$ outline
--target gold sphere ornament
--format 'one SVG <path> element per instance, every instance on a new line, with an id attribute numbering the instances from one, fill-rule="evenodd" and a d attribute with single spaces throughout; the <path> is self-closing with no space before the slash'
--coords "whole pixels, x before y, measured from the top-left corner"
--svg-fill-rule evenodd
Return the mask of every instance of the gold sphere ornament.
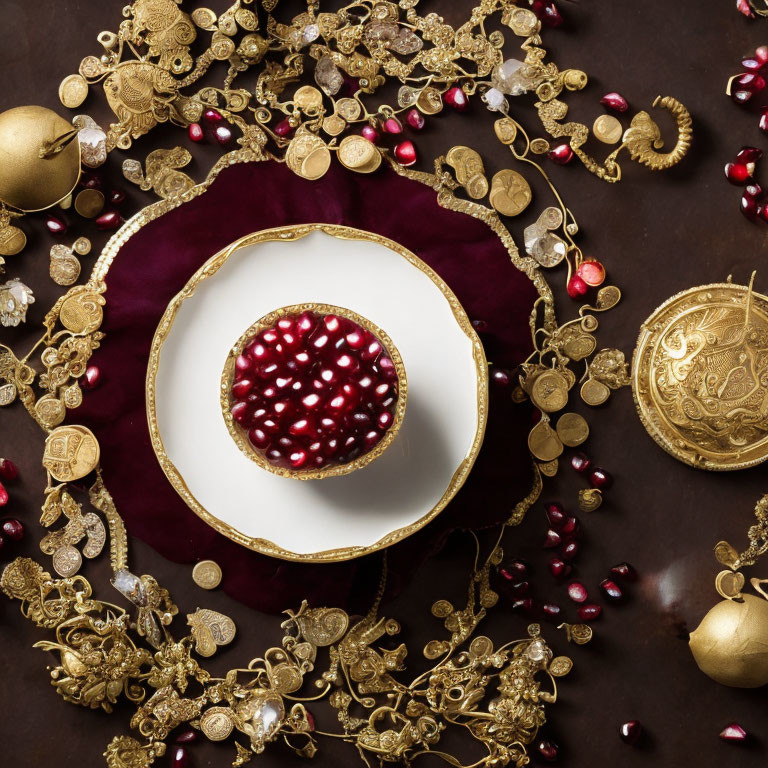
<path id="1" fill-rule="evenodd" d="M 80 177 L 81 161 L 78 131 L 66 120 L 47 108 L 36 106 L 25 106 L 11 109 L 0 114 L 0 202 L 12 208 L 25 212 L 45 210 L 65 199 L 74 189 Z"/>

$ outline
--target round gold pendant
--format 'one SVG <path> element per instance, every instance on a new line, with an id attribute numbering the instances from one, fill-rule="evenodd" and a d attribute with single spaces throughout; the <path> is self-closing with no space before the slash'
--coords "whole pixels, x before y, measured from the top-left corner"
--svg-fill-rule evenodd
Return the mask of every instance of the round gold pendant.
<path id="1" fill-rule="evenodd" d="M 13 256 L 21 252 L 25 247 L 27 240 L 25 233 L 20 229 L 10 224 L 0 228 L 0 256 Z"/>
<path id="2" fill-rule="evenodd" d="M 632 388 L 641 420 L 651 436 L 672 456 L 695 467 L 713 470 L 733 470 L 752 466 L 768 459 L 768 299 L 742 286 L 725 283 L 692 288 L 673 297 L 657 309 L 642 325 L 632 364 Z"/>

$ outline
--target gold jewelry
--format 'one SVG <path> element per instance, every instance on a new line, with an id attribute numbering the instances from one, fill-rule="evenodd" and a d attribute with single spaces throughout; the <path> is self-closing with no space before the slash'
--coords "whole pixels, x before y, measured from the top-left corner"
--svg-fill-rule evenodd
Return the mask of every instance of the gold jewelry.
<path id="1" fill-rule="evenodd" d="M 193 581 L 202 588 L 209 590 L 216 589 L 219 585 L 222 579 L 222 572 L 220 566 L 215 562 L 211 560 L 205 560 L 197 563 L 194 567 L 192 573 Z"/>

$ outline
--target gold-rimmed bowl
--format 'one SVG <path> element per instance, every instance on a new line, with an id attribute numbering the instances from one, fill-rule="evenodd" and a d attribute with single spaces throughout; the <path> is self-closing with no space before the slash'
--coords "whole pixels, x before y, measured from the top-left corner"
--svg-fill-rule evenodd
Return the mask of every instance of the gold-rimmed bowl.
<path id="1" fill-rule="evenodd" d="M 383 454 L 392 443 L 400 430 L 405 415 L 407 396 L 407 376 L 401 355 L 391 338 L 381 329 L 366 318 L 344 307 L 320 303 L 304 303 L 281 307 L 261 317 L 242 334 L 228 354 L 222 374 L 220 400 L 223 416 L 229 432 L 240 450 L 261 468 L 283 477 L 302 480 L 315 480 L 349 474 L 368 465 Z M 320 316 L 335 315 L 353 322 L 374 335 L 394 364 L 398 382 L 397 397 L 393 415 L 393 422 L 373 448 L 350 461 L 321 468 L 292 469 L 278 466 L 269 461 L 263 452 L 252 444 L 245 429 L 232 416 L 231 409 L 234 403 L 232 392 L 236 370 L 236 361 L 250 342 L 263 331 L 274 327 L 282 317 L 298 315 L 304 312 L 312 312 Z"/>

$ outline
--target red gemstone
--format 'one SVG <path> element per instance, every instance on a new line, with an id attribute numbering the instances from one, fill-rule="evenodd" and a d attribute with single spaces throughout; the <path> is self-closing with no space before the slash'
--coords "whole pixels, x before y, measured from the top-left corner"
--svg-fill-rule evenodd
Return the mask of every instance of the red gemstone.
<path id="1" fill-rule="evenodd" d="M 494 368 L 491 374 L 491 382 L 501 388 L 509 387 L 511 380 L 509 373 L 502 369 Z"/>
<path id="2" fill-rule="evenodd" d="M 763 150 L 755 147 L 743 146 L 737 154 L 735 160 L 736 164 L 746 164 L 753 163 L 759 160 L 763 157 Z"/>
<path id="3" fill-rule="evenodd" d="M 215 128 L 214 135 L 218 143 L 223 146 L 228 144 L 232 138 L 232 132 L 228 126 L 224 125 L 219 125 Z"/>
<path id="4" fill-rule="evenodd" d="M 406 120 L 409 126 L 413 129 L 419 131 L 423 129 L 425 124 L 425 119 L 422 113 L 417 108 L 413 108 L 406 114 Z"/>
<path id="5" fill-rule="evenodd" d="M 204 141 L 204 133 L 202 128 L 199 123 L 191 123 L 188 127 L 188 133 L 190 140 L 196 143 Z"/>
<path id="6" fill-rule="evenodd" d="M 557 760 L 559 751 L 557 744 L 549 740 L 542 740 L 537 743 L 537 751 L 541 758 L 549 762 L 553 762 Z"/>
<path id="7" fill-rule="evenodd" d="M 45 226 L 52 235 L 57 236 L 63 235 L 67 233 L 68 227 L 64 220 L 51 215 L 46 217 Z"/>
<path id="8" fill-rule="evenodd" d="M 755 221 L 761 212 L 762 206 L 759 205 L 755 197 L 747 195 L 743 195 L 741 199 L 740 209 L 744 216 L 751 221 Z"/>
<path id="9" fill-rule="evenodd" d="M 23 538 L 24 534 L 24 527 L 20 520 L 10 518 L 2 521 L 1 528 L 3 536 L 12 541 L 17 542 Z"/>
<path id="10" fill-rule="evenodd" d="M 524 561 L 516 559 L 505 563 L 499 568 L 499 574 L 508 581 L 516 581 L 525 577 L 528 573 L 528 566 Z"/>
<path id="11" fill-rule="evenodd" d="M 575 272 L 588 286 L 593 287 L 599 286 L 604 282 L 606 275 L 604 266 L 598 260 L 584 260 Z"/>
<path id="12" fill-rule="evenodd" d="M 8 493 L 5 487 L 0 482 L 0 507 L 4 506 L 8 503 L 9 499 Z"/>
<path id="13" fill-rule="evenodd" d="M 624 596 L 619 586 L 613 581 L 609 579 L 606 579 L 600 582 L 600 587 L 607 598 L 611 600 L 618 601 Z"/>
<path id="14" fill-rule="evenodd" d="M 362 136 L 372 143 L 376 143 L 379 138 L 379 133 L 372 125 L 367 125 L 362 128 L 361 133 Z"/>
<path id="15" fill-rule="evenodd" d="M 568 595 L 570 599 L 577 603 L 584 603 L 588 597 L 588 592 L 585 586 L 579 582 L 571 582 L 567 588 Z"/>
<path id="16" fill-rule="evenodd" d="M 567 535 L 575 534 L 578 530 L 579 526 L 579 520 L 574 516 L 570 516 L 565 519 L 560 529 L 560 533 Z"/>
<path id="17" fill-rule="evenodd" d="M 289 135 L 294 129 L 289 120 L 285 119 L 276 124 L 274 128 L 274 133 L 281 137 L 285 137 Z"/>
<path id="18" fill-rule="evenodd" d="M 745 729 L 739 723 L 731 723 L 724 728 L 720 733 L 719 736 L 721 740 L 731 742 L 743 742 L 747 739 L 748 735 Z"/>
<path id="19" fill-rule="evenodd" d="M 561 143 L 548 152 L 548 157 L 555 163 L 559 165 L 564 165 L 569 163 L 573 160 L 574 152 L 569 143 Z"/>
<path id="20" fill-rule="evenodd" d="M 734 102 L 738 104 L 745 104 L 752 98 L 753 92 L 750 90 L 741 89 L 733 91 L 731 97 Z"/>
<path id="21" fill-rule="evenodd" d="M 100 370 L 97 366 L 89 366 L 80 380 L 80 385 L 81 389 L 88 390 L 94 389 L 99 384 L 101 375 Z"/>
<path id="22" fill-rule="evenodd" d="M 547 532 L 545 540 L 543 544 L 543 548 L 555 548 L 559 546 L 562 542 L 562 538 L 560 534 L 556 531 L 550 528 Z"/>
<path id="23" fill-rule="evenodd" d="M 580 547 L 577 541 L 571 540 L 564 545 L 560 551 L 561 558 L 567 561 L 575 558 L 579 551 Z"/>
<path id="24" fill-rule="evenodd" d="M 560 615 L 561 611 L 560 605 L 553 604 L 543 604 L 542 607 L 542 612 L 545 617 L 549 620 L 554 621 L 558 619 Z"/>
<path id="25" fill-rule="evenodd" d="M 102 214 L 95 220 L 96 227 L 101 231 L 110 231 L 118 228 L 124 221 L 118 212 L 113 210 L 114 211 L 109 211 Z"/>
<path id="26" fill-rule="evenodd" d="M 545 25 L 551 28 L 557 28 L 563 24 L 564 20 L 553 0 L 534 0 L 531 9 L 542 22 Z"/>
<path id="27" fill-rule="evenodd" d="M 0 458 L 0 478 L 7 481 L 14 481 L 18 476 L 18 469 L 14 462 L 9 459 Z"/>
<path id="28" fill-rule="evenodd" d="M 382 126 L 382 130 L 386 133 L 397 135 L 403 133 L 403 128 L 402 124 L 398 118 L 394 117 L 390 117 L 383 121 Z"/>
<path id="29" fill-rule="evenodd" d="M 99 176 L 89 172 L 83 172 L 78 183 L 80 187 L 88 189 L 102 189 L 102 182 Z"/>
<path id="30" fill-rule="evenodd" d="M 566 515 L 562 505 L 556 502 L 550 502 L 545 505 L 545 510 L 549 523 L 553 528 L 558 529 L 561 527 L 566 518 Z"/>
<path id="31" fill-rule="evenodd" d="M 469 100 L 466 94 L 460 86 L 454 86 L 446 91 L 443 95 L 444 102 L 459 112 L 463 112 L 467 110 L 469 106 Z"/>
<path id="32" fill-rule="evenodd" d="M 613 478 L 607 471 L 599 467 L 595 467 L 590 471 L 589 481 L 593 488 L 604 490 L 609 489 L 613 483 Z"/>
<path id="33" fill-rule="evenodd" d="M 760 185 L 756 183 L 747 184 L 744 190 L 744 195 L 748 197 L 757 198 L 762 197 L 763 191 Z"/>
<path id="34" fill-rule="evenodd" d="M 530 583 L 527 581 L 522 581 L 511 584 L 509 587 L 509 590 L 512 596 L 516 598 L 522 598 L 526 596 L 530 591 Z"/>
<path id="35" fill-rule="evenodd" d="M 584 452 L 576 452 L 571 458 L 571 465 L 574 470 L 580 473 L 586 472 L 591 466 L 591 461 Z"/>
<path id="36" fill-rule="evenodd" d="M 621 578 L 628 582 L 636 582 L 638 578 L 637 573 L 633 566 L 626 562 L 624 562 L 609 568 L 612 574 Z"/>
<path id="37" fill-rule="evenodd" d="M 203 118 L 204 116 L 205 121 L 212 124 L 221 122 L 223 119 L 222 115 L 216 110 L 212 109 L 207 109 L 204 113 Z"/>
<path id="38" fill-rule="evenodd" d="M 118 206 L 125 202 L 126 198 L 126 194 L 124 191 L 117 189 L 113 189 L 109 191 L 108 200 L 111 205 Z"/>
<path id="39" fill-rule="evenodd" d="M 197 732 L 193 729 L 187 729 L 178 734 L 175 739 L 175 742 L 179 744 L 184 744 L 193 743 L 197 741 L 198 737 Z"/>
<path id="40" fill-rule="evenodd" d="M 636 744 L 642 735 L 643 730 L 640 722 L 636 720 L 632 720 L 621 725 L 620 730 L 620 738 L 626 743 L 630 745 Z"/>
<path id="41" fill-rule="evenodd" d="M 305 708 L 306 717 L 310 732 L 314 732 L 316 727 L 315 719 L 311 712 Z"/>
<path id="42" fill-rule="evenodd" d="M 540 615 L 540 608 L 534 600 L 530 598 L 525 598 L 520 600 L 515 601 L 512 606 L 512 610 L 525 613 L 529 616 L 536 616 Z"/>
<path id="43" fill-rule="evenodd" d="M 752 169 L 745 164 L 735 163 L 728 163 L 725 167 L 725 174 L 728 181 L 735 185 L 741 186 L 745 184 L 748 179 L 752 176 Z"/>
<path id="44" fill-rule="evenodd" d="M 627 111 L 629 106 L 627 101 L 621 94 L 612 91 L 601 98 L 600 103 L 605 106 L 618 112 L 623 113 Z"/>
<path id="45" fill-rule="evenodd" d="M 171 764 L 172 768 L 188 768 L 189 762 L 188 751 L 182 746 L 178 746 L 173 749 Z"/>
<path id="46" fill-rule="evenodd" d="M 567 286 L 567 294 L 573 299 L 578 299 L 586 295 L 589 289 L 588 285 L 578 274 L 574 273 L 569 280 Z"/>
<path id="47" fill-rule="evenodd" d="M 580 620 L 586 622 L 590 622 L 597 619 L 601 615 L 602 609 L 600 605 L 594 604 L 586 604 L 588 605 L 583 605 L 578 608 L 577 613 Z"/>
<path id="48" fill-rule="evenodd" d="M 557 557 L 553 557 L 550 561 L 550 571 L 555 578 L 565 578 L 572 572 L 572 566 L 566 563 L 561 559 Z"/>
<path id="49" fill-rule="evenodd" d="M 416 149 L 413 143 L 407 140 L 399 144 L 395 147 L 394 154 L 397 161 L 402 165 L 407 167 L 416 163 L 417 159 Z"/>

